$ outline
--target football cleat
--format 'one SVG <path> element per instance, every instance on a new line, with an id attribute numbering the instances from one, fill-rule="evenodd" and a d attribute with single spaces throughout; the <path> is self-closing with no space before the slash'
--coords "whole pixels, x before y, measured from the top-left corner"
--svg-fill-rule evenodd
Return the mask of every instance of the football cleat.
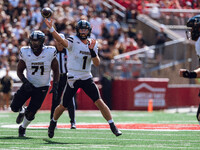
<path id="1" fill-rule="evenodd" d="M 20 137 L 25 137 L 26 135 L 25 134 L 26 128 L 23 128 L 22 125 L 20 125 L 18 130 L 19 136 Z"/>
<path id="2" fill-rule="evenodd" d="M 25 114 L 26 108 L 24 108 L 24 112 L 23 113 L 19 113 L 16 119 L 16 123 L 19 124 L 23 121 Z"/>
<path id="3" fill-rule="evenodd" d="M 75 123 L 71 123 L 71 129 L 76 129 L 76 127 Z"/>
<path id="4" fill-rule="evenodd" d="M 57 122 L 55 122 L 52 120 L 51 119 L 50 124 L 48 128 L 48 134 L 49 138 L 53 138 L 54 134 L 54 131 L 57 125 Z"/>
<path id="5" fill-rule="evenodd" d="M 121 134 L 123 133 L 119 130 L 118 129 L 114 124 L 115 123 L 110 123 L 109 126 L 110 124 L 110 128 L 114 135 L 115 134 L 117 136 L 123 135 Z"/>

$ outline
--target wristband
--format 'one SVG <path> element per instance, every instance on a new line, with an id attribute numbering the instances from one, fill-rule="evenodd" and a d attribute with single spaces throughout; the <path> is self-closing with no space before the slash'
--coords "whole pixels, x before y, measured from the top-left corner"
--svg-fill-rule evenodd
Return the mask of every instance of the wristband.
<path id="1" fill-rule="evenodd" d="M 91 54 L 92 59 L 93 58 L 97 56 L 94 50 L 93 49 L 89 49 Z"/>
<path id="2" fill-rule="evenodd" d="M 49 30 L 51 33 L 55 31 L 54 27 L 52 26 Z"/>
<path id="3" fill-rule="evenodd" d="M 197 77 L 197 73 L 193 71 L 189 71 L 187 70 L 183 72 L 183 77 L 188 78 L 196 78 Z"/>

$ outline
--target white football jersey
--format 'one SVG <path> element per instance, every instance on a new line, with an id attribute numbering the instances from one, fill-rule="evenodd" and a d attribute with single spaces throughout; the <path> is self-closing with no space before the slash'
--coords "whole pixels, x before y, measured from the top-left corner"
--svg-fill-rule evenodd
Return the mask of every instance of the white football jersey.
<path id="1" fill-rule="evenodd" d="M 44 46 L 42 52 L 39 56 L 36 56 L 32 51 L 30 47 L 31 46 L 25 46 L 20 49 L 20 59 L 24 61 L 26 65 L 26 76 L 29 82 L 32 83 L 35 87 L 50 86 L 50 82 L 51 78 L 50 77 L 51 65 L 52 61 L 56 56 L 56 48 L 53 46 Z"/>
<path id="2" fill-rule="evenodd" d="M 88 46 L 88 44 L 84 44 L 77 36 L 71 36 L 67 38 L 68 42 L 68 48 L 67 46 L 68 52 L 68 58 L 67 62 L 68 76 L 74 76 L 74 78 L 78 79 L 82 79 L 84 80 L 89 78 L 92 77 L 91 71 L 91 67 L 92 63 L 91 56 Z M 94 49 L 95 53 L 98 54 L 98 43 L 96 42 Z M 89 38 L 88 40 L 90 40 Z"/>
<path id="3" fill-rule="evenodd" d="M 195 43 L 195 49 L 198 56 L 199 58 L 200 56 L 200 36 L 197 41 Z"/>

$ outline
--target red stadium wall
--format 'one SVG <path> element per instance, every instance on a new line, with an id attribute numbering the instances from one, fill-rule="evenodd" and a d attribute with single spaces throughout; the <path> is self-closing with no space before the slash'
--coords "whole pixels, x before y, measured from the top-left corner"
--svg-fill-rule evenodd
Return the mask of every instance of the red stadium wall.
<path id="1" fill-rule="evenodd" d="M 114 81 L 113 85 L 112 98 L 112 108 L 115 110 L 146 110 L 148 105 L 148 101 L 152 98 L 153 102 L 154 109 L 162 109 L 167 107 L 166 104 L 166 94 L 168 83 L 168 79 L 162 79 L 144 78 L 140 78 L 142 79 L 134 80 L 118 80 Z"/>
<path id="2" fill-rule="evenodd" d="M 147 110 L 148 102 L 151 98 L 153 101 L 153 109 L 155 110 L 173 107 L 181 107 L 196 106 L 199 104 L 200 100 L 198 96 L 200 86 L 189 86 L 191 85 L 186 86 L 182 85 L 176 86 L 168 86 L 168 79 L 164 78 L 163 79 L 153 78 L 142 78 L 135 80 L 114 80 L 112 87 L 112 110 Z M 79 89 L 76 95 L 77 110 L 97 110 L 97 108 L 94 104 L 92 100 L 80 89 Z M 51 106 L 52 96 L 53 95 L 48 93 L 40 110 L 50 110 Z M 51 86 L 49 90 L 50 92 Z M 101 86 L 100 89 L 101 93 Z"/>
<path id="3" fill-rule="evenodd" d="M 167 99 L 167 106 L 168 108 L 173 107 L 183 107 L 194 106 L 198 106 L 200 102 L 200 99 L 198 95 L 199 93 L 200 87 L 196 86 L 192 86 L 188 85 L 189 86 L 170 86 L 168 87 L 167 96 L 166 101 Z"/>

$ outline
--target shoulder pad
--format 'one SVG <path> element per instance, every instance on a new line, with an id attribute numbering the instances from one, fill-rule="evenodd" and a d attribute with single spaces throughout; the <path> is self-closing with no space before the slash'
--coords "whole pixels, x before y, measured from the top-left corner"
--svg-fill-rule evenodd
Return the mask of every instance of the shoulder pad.
<path id="1" fill-rule="evenodd" d="M 22 46 L 20 50 L 21 54 L 23 52 L 25 52 L 25 53 L 31 50 L 30 46 L 24 46 L 23 47 Z"/>
<path id="2" fill-rule="evenodd" d="M 57 51 L 55 46 L 44 46 L 44 49 L 42 49 L 46 52 L 44 53 L 48 53 L 49 56 L 51 56 L 55 57 L 57 55 Z"/>
<path id="3" fill-rule="evenodd" d="M 29 53 L 31 50 L 30 46 L 25 46 L 21 47 L 19 55 L 20 55 L 22 58 L 25 53 Z"/>
<path id="4" fill-rule="evenodd" d="M 30 49 L 30 46 L 25 46 L 21 47 L 21 51 L 23 49 Z"/>
<path id="5" fill-rule="evenodd" d="M 55 49 L 55 46 L 45 46 L 46 49 Z"/>

